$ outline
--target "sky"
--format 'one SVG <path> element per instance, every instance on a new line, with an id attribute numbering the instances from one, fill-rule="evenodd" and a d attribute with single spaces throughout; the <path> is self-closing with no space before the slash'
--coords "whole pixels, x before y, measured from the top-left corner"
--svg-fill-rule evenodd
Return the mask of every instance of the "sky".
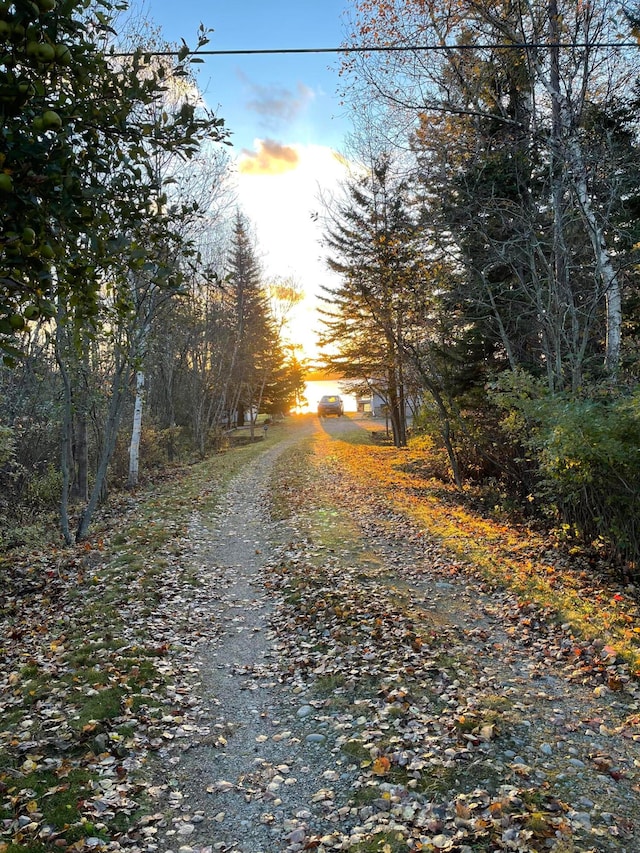
<path id="1" fill-rule="evenodd" d="M 339 98 L 338 54 L 304 54 L 300 55 L 225 56 L 205 57 L 196 79 L 208 106 L 216 111 L 231 132 L 231 150 L 237 172 L 239 205 L 252 223 L 266 280 L 270 277 L 293 278 L 306 296 L 292 319 L 292 338 L 304 345 L 304 357 L 315 358 L 316 297 L 321 285 L 335 282 L 325 265 L 320 226 L 312 216 L 319 209 L 319 193 L 331 193 L 346 176 L 345 139 L 349 132 L 349 120 Z M 344 42 L 347 27 L 343 16 L 350 0 L 244 0 L 240 2 L 213 0 L 146 0 L 143 5 L 148 17 L 161 27 L 164 39 L 195 44 L 200 23 L 211 30 L 209 50 L 337 47 Z"/>

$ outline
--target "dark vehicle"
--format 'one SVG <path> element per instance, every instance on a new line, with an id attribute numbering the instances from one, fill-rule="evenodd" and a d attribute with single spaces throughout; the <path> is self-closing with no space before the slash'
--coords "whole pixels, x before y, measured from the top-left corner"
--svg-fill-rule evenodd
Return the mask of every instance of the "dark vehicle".
<path id="1" fill-rule="evenodd" d="M 343 403 L 341 397 L 336 395 L 324 395 L 321 399 L 318 405 L 318 413 L 319 417 L 326 417 L 330 415 L 335 415 L 339 417 L 343 416 Z"/>

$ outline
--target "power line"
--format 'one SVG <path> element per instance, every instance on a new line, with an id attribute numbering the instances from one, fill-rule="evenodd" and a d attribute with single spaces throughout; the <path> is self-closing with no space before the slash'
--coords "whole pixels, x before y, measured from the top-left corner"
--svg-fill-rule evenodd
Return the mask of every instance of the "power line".
<path id="1" fill-rule="evenodd" d="M 206 50 L 195 50 L 192 55 L 197 56 L 289 55 L 294 54 L 335 54 L 397 52 L 437 52 L 475 50 L 535 50 L 556 48 L 563 49 L 605 49 L 636 48 L 640 47 L 640 42 L 584 42 L 556 43 L 551 42 L 503 44 L 499 43 L 450 45 L 452 44 L 428 45 L 377 46 L 358 46 L 303 48 L 230 49 Z M 174 57 L 184 56 L 184 51 L 148 51 L 140 49 L 132 52 L 121 52 L 109 54 L 116 57 L 131 57 L 136 56 L 157 57 L 161 56 Z"/>

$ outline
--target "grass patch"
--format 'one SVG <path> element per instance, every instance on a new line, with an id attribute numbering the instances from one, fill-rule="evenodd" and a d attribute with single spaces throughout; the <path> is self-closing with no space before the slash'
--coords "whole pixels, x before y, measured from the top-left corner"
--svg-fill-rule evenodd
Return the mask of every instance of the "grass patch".
<path id="1" fill-rule="evenodd" d="M 355 739 L 351 739 L 342 744 L 341 751 L 354 760 L 361 761 L 370 759 L 370 751 L 366 748 L 364 746 L 361 741 Z"/>
<path id="2" fill-rule="evenodd" d="M 79 715 L 70 722 L 74 729 L 79 730 L 90 723 L 95 721 L 99 722 L 113 719 L 120 716 L 122 712 L 122 700 L 126 694 L 122 687 L 108 687 L 101 690 L 95 695 L 87 697 L 82 704 Z"/>
<path id="3" fill-rule="evenodd" d="M 313 452 L 313 439 L 307 439 L 284 451 L 276 461 L 273 467 L 271 479 L 271 515 L 278 520 L 283 520 L 291 517 L 304 501 L 305 495 L 311 481 L 311 459 Z"/>
<path id="4" fill-rule="evenodd" d="M 512 699 L 498 694 L 492 694 L 482 697 L 482 707 L 491 710 L 498 712 L 503 713 L 511 709 L 514 703 Z"/>
<path id="5" fill-rule="evenodd" d="M 342 688 L 344 685 L 346 680 L 343 674 L 320 676 L 313 684 L 314 691 L 322 696 L 330 696 L 338 689 Z"/>
<path id="6" fill-rule="evenodd" d="M 416 788 L 418 792 L 430 798 L 449 798 L 452 791 L 465 792 L 470 792 L 479 787 L 484 788 L 492 794 L 496 792 L 504 780 L 500 772 L 491 765 L 481 760 L 466 764 L 460 764 L 454 767 L 445 767 L 434 765 L 428 770 L 421 771 Z"/>
<path id="7" fill-rule="evenodd" d="M 384 831 L 377 834 L 369 840 L 356 843 L 348 848 L 352 851 L 358 851 L 358 853 L 380 853 L 382 850 L 385 853 L 404 853 L 411 848 L 402 834 L 392 831 Z"/>
<path id="8" fill-rule="evenodd" d="M 63 830 L 80 819 L 79 802 L 90 789 L 91 775 L 84 770 L 76 769 L 69 772 L 62 781 L 55 773 L 50 771 L 32 772 L 25 775 L 13 784 L 7 782 L 7 792 L 20 811 L 20 803 L 28 803 L 31 811 L 38 811 L 42 816 L 41 821 L 59 830 Z"/>

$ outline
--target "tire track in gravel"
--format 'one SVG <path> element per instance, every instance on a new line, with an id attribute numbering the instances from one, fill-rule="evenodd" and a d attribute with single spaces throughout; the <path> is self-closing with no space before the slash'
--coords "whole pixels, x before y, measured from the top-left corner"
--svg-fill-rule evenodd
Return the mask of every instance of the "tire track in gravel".
<path id="1" fill-rule="evenodd" d="M 335 781 L 334 761 L 328 749 L 325 734 L 309 725 L 314 709 L 300 696 L 285 691 L 279 681 L 279 655 L 268 623 L 274 609 L 261 572 L 291 534 L 287 525 L 269 518 L 269 492 L 272 467 L 281 453 L 310 434 L 310 428 L 304 428 L 293 437 L 264 452 L 233 479 L 214 519 L 194 518 L 190 535 L 196 549 L 190 558 L 201 566 L 215 594 L 215 612 L 211 613 L 218 637 L 201 648 L 197 663 L 201 684 L 197 689 L 205 704 L 204 718 L 211 733 L 184 750 L 174 770 L 177 785 L 183 793 L 182 817 L 166 835 L 164 851 L 222 850 L 231 853 L 276 853 L 298 844 L 312 831 L 319 831 L 333 803 L 322 796 L 328 779 Z"/>

